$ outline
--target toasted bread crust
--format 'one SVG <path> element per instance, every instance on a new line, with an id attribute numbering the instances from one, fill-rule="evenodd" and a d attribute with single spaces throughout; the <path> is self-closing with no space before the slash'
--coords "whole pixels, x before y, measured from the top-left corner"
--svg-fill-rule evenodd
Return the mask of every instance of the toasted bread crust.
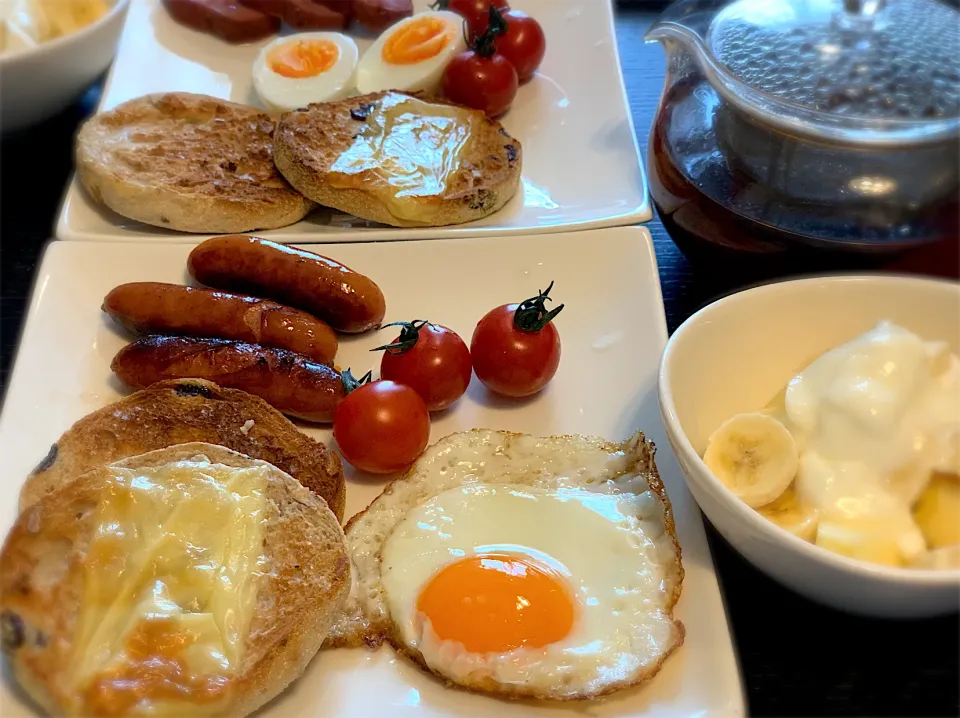
<path id="1" fill-rule="evenodd" d="M 680 597 L 685 574 L 671 503 L 659 474 L 655 461 L 656 446 L 639 431 L 623 443 L 601 441 L 597 447 L 609 453 L 622 451 L 633 457 L 624 473 L 642 476 L 651 492 L 659 499 L 663 512 L 664 528 L 675 553 L 675 561 L 668 568 L 669 590 L 664 607 L 670 616 L 676 633 L 673 644 L 639 672 L 620 681 L 609 684 L 598 692 L 546 696 L 531 694 L 525 685 L 505 686 L 488 677 L 476 678 L 468 685 L 456 683 L 429 666 L 420 652 L 409 647 L 401 636 L 395 623 L 389 615 L 374 617 L 364 615 L 361 604 L 353 597 L 348 598 L 344 611 L 331 628 L 323 648 L 366 646 L 373 649 L 385 642 L 426 671 L 435 675 L 449 686 L 510 700 L 532 698 L 565 701 L 599 698 L 651 680 L 661 669 L 665 661 L 684 643 L 685 626 L 673 616 L 673 610 Z M 385 496 L 390 495 L 400 483 L 409 481 L 416 471 L 415 465 L 402 476 L 390 482 L 368 507 L 354 515 L 345 525 L 346 535 Z M 525 436 L 517 432 L 495 431 L 490 432 L 500 437 L 504 446 L 509 446 L 511 440 Z M 443 446 L 457 434 L 442 438 L 432 447 L 436 455 L 443 455 Z M 486 429 L 474 429 L 458 435 L 488 433 Z M 550 437 L 557 440 L 578 438 L 565 435 Z"/>
<path id="2" fill-rule="evenodd" d="M 440 226 L 475 221 L 496 212 L 513 197 L 519 184 L 522 164 L 522 145 L 507 133 L 499 122 L 490 119 L 478 111 L 461 108 L 462 112 L 473 116 L 475 132 L 458 172 L 449 182 L 443 195 L 403 198 L 417 217 L 416 221 L 395 216 L 384 203 L 368 190 L 384 182 L 371 173 L 362 174 L 364 189 L 332 187 L 328 179 L 331 167 L 365 127 L 365 118 L 373 104 L 389 93 L 379 92 L 334 102 L 313 104 L 304 109 L 282 115 L 274 135 L 273 155 L 276 166 L 293 187 L 317 203 L 366 219 L 398 227 Z"/>
<path id="3" fill-rule="evenodd" d="M 211 382 L 198 379 L 182 379 L 160 382 L 90 414 L 78 421 L 64 433 L 27 479 L 20 492 L 20 511 L 91 469 L 128 457 L 186 442 L 204 442 L 223 446 L 253 458 L 266 461 L 288 473 L 326 501 L 339 520 L 343 518 L 346 490 L 342 466 L 337 454 L 299 431 L 291 422 L 261 399 L 242 391 L 222 388 Z"/>
<path id="4" fill-rule="evenodd" d="M 301 674 L 318 649 L 349 591 L 349 566 L 342 528 L 326 504 L 281 470 L 218 446 L 196 443 L 175 446 L 117 462 L 116 468 L 141 468 L 204 456 L 213 462 L 238 467 L 269 466 L 264 505 L 264 566 L 242 664 L 231 682 L 230 702 L 223 715 L 247 715 L 274 697 Z M 36 503 L 20 516 L 5 541 L 0 566 L 0 625 L 3 629 L 3 643 L 19 683 L 51 715 L 75 715 L 82 709 L 66 680 L 82 594 L 82 565 L 96 527 L 92 520 L 109 467 L 102 467 L 85 474 Z"/>
<path id="5" fill-rule="evenodd" d="M 230 233 L 282 227 L 298 221 L 310 211 L 314 204 L 290 187 L 277 171 L 271 157 L 275 119 L 258 109 L 188 92 L 142 96 L 93 117 L 84 124 L 76 139 L 76 164 L 78 177 L 92 198 L 128 218 L 159 227 L 195 233 Z"/>

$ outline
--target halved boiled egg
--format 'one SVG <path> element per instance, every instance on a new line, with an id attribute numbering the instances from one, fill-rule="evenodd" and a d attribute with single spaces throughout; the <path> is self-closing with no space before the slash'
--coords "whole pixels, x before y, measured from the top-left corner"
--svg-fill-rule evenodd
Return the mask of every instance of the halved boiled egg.
<path id="1" fill-rule="evenodd" d="M 377 40 L 363 55 L 357 69 L 357 89 L 360 95 L 390 89 L 409 92 L 424 91 L 431 92 L 439 88 L 445 68 L 452 58 L 466 49 L 463 26 L 465 22 L 460 15 L 447 11 L 427 11 L 402 20 L 383 32 Z"/>
<path id="2" fill-rule="evenodd" d="M 268 110 L 281 111 L 292 111 L 316 102 L 334 101 L 347 96 L 352 89 L 359 53 L 356 43 L 348 36 L 334 32 L 309 32 L 282 37 L 264 46 L 253 64 L 253 84 L 258 95 Z"/>

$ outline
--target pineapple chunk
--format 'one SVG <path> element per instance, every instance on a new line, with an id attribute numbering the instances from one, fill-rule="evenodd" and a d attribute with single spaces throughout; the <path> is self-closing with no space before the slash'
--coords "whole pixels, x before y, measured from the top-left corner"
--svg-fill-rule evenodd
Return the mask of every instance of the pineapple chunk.
<path id="1" fill-rule="evenodd" d="M 960 544 L 960 477 L 952 474 L 934 473 L 927 487 L 917 501 L 913 509 L 913 515 L 927 542 L 934 549 L 956 544 Z"/>

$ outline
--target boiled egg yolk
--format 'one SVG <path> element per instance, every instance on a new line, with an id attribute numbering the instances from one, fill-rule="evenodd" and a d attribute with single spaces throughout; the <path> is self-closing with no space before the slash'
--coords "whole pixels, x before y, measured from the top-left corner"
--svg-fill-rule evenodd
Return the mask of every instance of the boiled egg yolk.
<path id="1" fill-rule="evenodd" d="M 400 21 L 385 31 L 366 51 L 358 63 L 355 83 L 357 92 L 361 94 L 390 90 L 431 94 L 439 91 L 445 70 L 454 57 L 466 49 L 463 27 L 463 17 L 451 11 L 427 11 Z"/>
<path id="2" fill-rule="evenodd" d="M 267 56 L 267 62 L 270 69 L 277 74 L 289 78 L 302 78 L 313 77 L 329 70 L 336 64 L 340 56 L 340 51 L 337 45 L 329 40 L 304 39 L 278 45 L 270 50 Z"/>
<path id="3" fill-rule="evenodd" d="M 421 16 L 401 26 L 391 34 L 383 46 L 382 57 L 385 62 L 397 65 L 407 65 L 422 62 L 438 55 L 455 40 L 453 26 L 437 17 Z"/>
<path id="4" fill-rule="evenodd" d="M 530 559 L 503 554 L 486 554 L 462 559 L 443 568 L 431 579 L 419 596 L 417 608 L 430 622 L 433 631 L 440 640 L 460 642 L 471 653 L 502 653 L 522 647 L 539 648 L 561 640 L 570 633 L 575 617 L 575 607 L 570 591 L 562 577 L 555 571 Z"/>
<path id="5" fill-rule="evenodd" d="M 255 90 L 265 108 L 272 111 L 289 112 L 315 103 L 339 100 L 351 94 L 359 53 L 355 41 L 342 33 L 328 32 L 311 32 L 277 38 L 260 49 L 252 68 L 252 77 Z"/>

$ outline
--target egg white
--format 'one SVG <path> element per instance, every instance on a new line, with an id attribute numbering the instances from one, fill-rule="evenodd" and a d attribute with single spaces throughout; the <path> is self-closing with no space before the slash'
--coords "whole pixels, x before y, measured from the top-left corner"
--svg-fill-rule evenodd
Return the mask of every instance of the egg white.
<path id="1" fill-rule="evenodd" d="M 353 586 L 347 612 L 331 632 L 330 645 L 374 645 L 384 639 L 437 674 L 464 687 L 507 695 L 554 699 L 582 698 L 600 695 L 650 678 L 683 639 L 683 627 L 672 615 L 683 575 L 669 504 L 656 473 L 651 447 L 640 434 L 619 445 L 583 437 L 536 437 L 484 430 L 453 434 L 429 448 L 406 477 L 393 483 L 364 512 L 349 523 L 346 532 L 352 560 Z M 439 641 L 416 611 L 418 595 L 437 571 L 464 556 L 507 549 L 562 568 L 577 603 L 577 618 L 567 638 L 540 649 L 521 648 L 502 654 L 473 655 L 457 642 Z"/>
<path id="2" fill-rule="evenodd" d="M 463 18 L 458 14 L 448 11 L 426 11 L 402 20 L 384 31 L 362 56 L 357 67 L 356 84 L 358 95 L 388 90 L 411 92 L 422 91 L 432 93 L 439 89 L 445 68 L 455 56 L 467 49 L 463 34 Z M 454 40 L 435 56 L 415 64 L 401 65 L 386 62 L 382 55 L 384 46 L 393 35 L 407 25 L 427 15 L 440 19 L 454 31 Z"/>
<path id="3" fill-rule="evenodd" d="M 548 489 L 495 483 L 461 486 L 440 493 L 409 512 L 385 541 L 381 557 L 383 585 L 389 611 L 405 644 L 420 651 L 429 667 L 458 682 L 485 676 L 501 684 L 523 683 L 542 693 L 557 685 L 576 686 L 578 691 L 593 693 L 607 680 L 631 674 L 671 641 L 675 626 L 663 609 L 650 609 L 661 590 L 665 572 L 658 560 L 655 539 L 663 534 L 655 520 L 645 526 L 644 518 L 658 516 L 658 507 L 652 494 L 600 494 L 577 488 Z M 498 654 L 475 655 L 455 641 L 440 641 L 417 613 L 417 601 L 422 590 L 439 570 L 461 558 L 499 552 L 527 557 L 552 566 L 568 583 L 576 610 L 574 627 L 564 639 L 540 648 L 522 648 Z"/>
<path id="4" fill-rule="evenodd" d="M 280 37 L 269 43 L 261 50 L 253 64 L 252 74 L 254 87 L 265 108 L 272 111 L 291 111 L 305 107 L 312 103 L 334 101 L 349 96 L 353 88 L 359 53 L 358 47 L 353 39 L 341 33 L 333 32 L 309 32 Z M 313 77 L 301 78 L 285 77 L 273 71 L 266 60 L 273 48 L 299 40 L 327 40 L 335 44 L 339 51 L 339 57 L 332 68 Z"/>

